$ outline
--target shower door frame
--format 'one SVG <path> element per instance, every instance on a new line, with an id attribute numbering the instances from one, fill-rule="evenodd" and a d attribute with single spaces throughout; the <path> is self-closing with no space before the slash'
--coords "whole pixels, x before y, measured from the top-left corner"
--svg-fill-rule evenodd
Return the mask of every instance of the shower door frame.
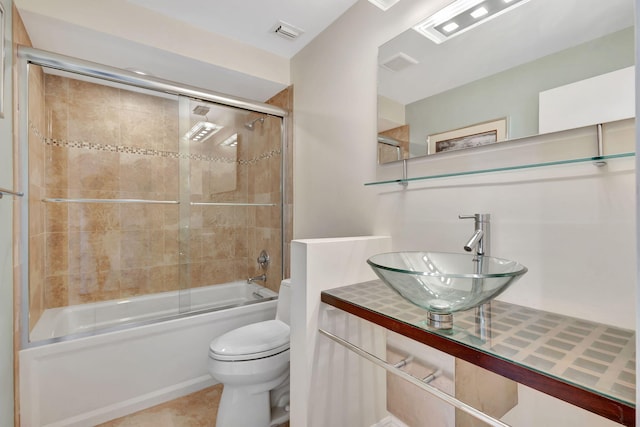
<path id="1" fill-rule="evenodd" d="M 28 348 L 73 339 L 78 336 L 63 336 L 30 343 L 29 304 L 29 224 L 28 220 L 29 210 L 29 170 L 28 147 L 29 117 L 28 111 L 29 93 L 29 68 L 31 64 L 39 66 L 162 93 L 180 96 L 252 112 L 261 113 L 281 118 L 280 142 L 281 159 L 280 170 L 281 174 L 280 185 L 280 225 L 281 229 L 280 244 L 282 280 L 285 274 L 285 244 L 286 228 L 285 207 L 288 203 L 285 185 L 287 181 L 287 149 L 288 145 L 287 134 L 289 115 L 286 110 L 269 104 L 232 96 L 154 77 L 140 75 L 129 71 L 30 47 L 18 45 L 17 50 L 18 63 L 19 141 L 19 177 L 25 196 L 21 198 L 20 210 L 19 253 L 21 278 L 20 283 L 20 349 Z M 137 323 L 134 326 L 165 321 L 166 317 Z M 190 316 L 192 312 L 186 312 L 170 318 Z M 126 329 L 130 324 L 113 328 L 113 330 Z M 81 335 L 94 335 L 96 331 Z"/>

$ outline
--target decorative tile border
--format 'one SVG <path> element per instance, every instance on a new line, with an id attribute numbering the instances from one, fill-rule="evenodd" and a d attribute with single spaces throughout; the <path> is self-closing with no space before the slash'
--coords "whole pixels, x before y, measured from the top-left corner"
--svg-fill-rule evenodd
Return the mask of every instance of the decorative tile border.
<path id="1" fill-rule="evenodd" d="M 261 161 L 281 155 L 281 149 L 277 149 L 271 150 L 251 159 L 236 159 L 225 157 L 215 157 L 198 154 L 186 154 L 170 151 L 159 150 L 121 145 L 105 144 L 94 143 L 85 141 L 77 141 L 60 139 L 45 137 L 30 121 L 30 128 L 41 141 L 46 145 L 62 148 L 70 148 L 131 154 L 165 158 L 184 159 L 196 160 L 231 164 L 236 163 L 243 166 L 253 165 Z"/>

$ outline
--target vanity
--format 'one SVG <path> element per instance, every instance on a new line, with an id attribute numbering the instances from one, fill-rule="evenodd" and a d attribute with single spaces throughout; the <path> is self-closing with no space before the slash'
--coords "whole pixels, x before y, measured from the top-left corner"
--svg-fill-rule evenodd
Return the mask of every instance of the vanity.
<path id="1" fill-rule="evenodd" d="M 428 311 L 411 304 L 378 279 L 327 290 L 321 292 L 321 302 L 457 358 L 626 426 L 635 426 L 635 332 L 607 325 L 494 300 L 487 309 L 483 318 L 479 319 L 473 310 L 454 313 L 453 328 L 442 330 L 427 326 Z M 386 362 L 321 329 L 320 332 L 393 373 L 398 374 L 417 384 L 421 379 L 410 380 L 396 365 L 382 366 Z M 436 396 L 446 400 L 446 396 Z"/>

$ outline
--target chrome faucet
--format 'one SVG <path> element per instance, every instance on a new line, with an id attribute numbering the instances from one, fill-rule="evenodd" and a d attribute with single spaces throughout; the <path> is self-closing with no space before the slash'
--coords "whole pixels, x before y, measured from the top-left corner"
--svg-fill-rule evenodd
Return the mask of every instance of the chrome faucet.
<path id="1" fill-rule="evenodd" d="M 262 283 L 266 282 L 267 278 L 266 274 L 263 274 L 250 278 L 247 279 L 247 283 L 249 284 L 253 283 L 257 281 L 264 282 Z"/>
<path id="2" fill-rule="evenodd" d="M 490 243 L 490 214 L 475 214 L 471 215 L 459 215 L 459 219 L 474 219 L 474 233 L 472 236 L 464 246 L 464 250 L 468 252 L 475 250 L 476 255 L 489 255 Z"/>
<path id="3" fill-rule="evenodd" d="M 474 219 L 474 234 L 464 246 L 464 251 L 471 252 L 475 249 L 476 259 L 474 264 L 475 272 L 480 273 L 484 271 L 484 260 L 483 256 L 488 256 L 490 247 L 490 214 L 474 214 L 472 215 L 459 215 L 459 219 Z M 482 340 L 485 341 L 491 338 L 490 332 L 491 318 L 491 303 L 489 302 L 475 308 L 476 335 Z M 483 287 L 483 279 L 473 279 L 472 286 L 475 291 L 481 292 Z"/>

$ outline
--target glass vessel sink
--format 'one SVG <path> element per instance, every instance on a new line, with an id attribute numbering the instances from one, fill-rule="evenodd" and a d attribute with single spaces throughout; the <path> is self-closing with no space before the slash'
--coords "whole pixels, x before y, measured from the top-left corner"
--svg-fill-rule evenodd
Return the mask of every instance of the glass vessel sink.
<path id="1" fill-rule="evenodd" d="M 432 326 L 446 329 L 452 327 L 452 313 L 478 307 L 496 297 L 527 272 L 527 268 L 518 262 L 499 258 L 460 253 L 426 252 L 418 251 L 414 252 L 396 252 L 377 254 L 366 260 L 381 280 L 410 302 L 429 311 L 429 319 Z"/>

